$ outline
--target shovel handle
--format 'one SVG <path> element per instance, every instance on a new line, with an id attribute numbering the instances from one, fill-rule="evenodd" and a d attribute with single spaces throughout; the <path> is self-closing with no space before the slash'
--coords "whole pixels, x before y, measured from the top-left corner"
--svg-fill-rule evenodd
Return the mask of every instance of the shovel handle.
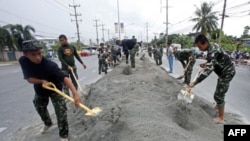
<path id="1" fill-rule="evenodd" d="M 82 89 L 79 83 L 73 70 L 72 68 L 71 71 L 71 72 L 80 90 L 81 92 L 82 90 Z"/>
<path id="2" fill-rule="evenodd" d="M 68 100 L 74 103 L 74 99 L 61 91 L 58 89 L 56 87 L 52 82 L 48 82 L 50 83 L 42 84 L 42 86 L 43 88 L 53 91 L 62 96 Z M 88 113 L 93 113 L 90 109 L 81 103 L 79 105 L 80 109 L 81 108 L 87 112 Z"/>

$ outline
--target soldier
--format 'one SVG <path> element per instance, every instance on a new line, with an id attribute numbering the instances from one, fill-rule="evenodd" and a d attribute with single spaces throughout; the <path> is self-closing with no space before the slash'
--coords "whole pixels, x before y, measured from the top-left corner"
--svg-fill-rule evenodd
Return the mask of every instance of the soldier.
<path id="1" fill-rule="evenodd" d="M 191 88 L 198 84 L 214 71 L 218 76 L 218 79 L 215 93 L 214 94 L 214 98 L 216 102 L 216 106 L 215 107 L 218 111 L 218 115 L 214 120 L 215 123 L 224 123 L 224 109 L 225 103 L 224 98 L 225 100 L 225 95 L 228 90 L 230 82 L 236 74 L 234 65 L 227 54 L 222 50 L 222 48 L 217 45 L 213 44 L 215 45 L 210 44 L 208 40 L 205 36 L 201 34 L 196 37 L 195 42 L 196 46 L 202 51 L 207 51 L 207 59 L 206 57 L 207 62 L 199 65 L 201 66 L 199 67 L 205 68 L 204 69 L 195 81 L 190 83 L 189 86 Z"/>
<path id="2" fill-rule="evenodd" d="M 107 59 L 108 55 L 109 54 L 105 53 L 103 48 L 99 48 L 98 61 L 99 69 L 99 73 L 100 75 L 102 71 L 106 72 L 104 73 L 107 74 L 107 70 L 108 66 L 106 59 Z"/>
<path id="3" fill-rule="evenodd" d="M 82 101 L 77 91 L 67 75 L 60 70 L 57 64 L 49 60 L 42 56 L 42 50 L 41 52 L 42 47 L 39 46 L 37 41 L 30 40 L 28 41 L 24 41 L 23 44 L 22 49 L 24 56 L 20 57 L 19 60 L 20 66 L 21 66 L 24 78 L 30 83 L 34 84 L 35 95 L 33 102 L 36 109 L 41 118 L 44 123 L 44 127 L 41 129 L 41 133 L 45 133 L 53 124 L 47 108 L 49 101 L 49 97 L 53 104 L 55 110 L 59 132 L 60 138 L 61 136 L 61 141 L 68 141 L 68 134 L 67 109 L 66 104 L 64 98 L 52 91 L 44 89 L 41 85 L 50 82 L 54 83 L 58 89 L 62 90 L 62 82 L 64 82 L 70 89 L 73 95 L 75 104 L 78 105 Z"/>
<path id="4" fill-rule="evenodd" d="M 76 89 L 78 88 L 77 82 L 76 81 L 78 80 L 75 80 L 73 75 L 72 72 L 73 71 L 74 75 L 75 73 L 76 79 L 78 79 L 77 70 L 77 68 L 75 64 L 75 60 L 74 57 L 81 63 L 84 69 L 86 69 L 86 66 L 81 59 L 77 52 L 76 48 L 73 46 L 68 44 L 67 39 L 68 38 L 64 35 L 60 35 L 59 38 L 60 44 L 61 42 L 61 47 L 58 48 L 58 55 L 60 62 L 61 60 L 61 65 L 63 72 L 64 72 L 69 75 Z M 63 89 L 66 94 L 69 95 L 69 93 L 68 88 L 64 85 Z"/>
<path id="5" fill-rule="evenodd" d="M 184 49 L 180 50 L 177 50 L 174 52 L 175 58 L 179 60 L 181 63 L 184 69 L 184 84 L 188 84 L 187 85 L 190 83 L 193 67 L 196 61 L 194 53 L 194 51 L 190 49 Z M 187 64 L 189 63 L 189 65 Z M 179 79 L 181 79 L 180 77 Z M 188 65 L 188 68 L 187 66 Z"/>
<path id="6" fill-rule="evenodd" d="M 163 48 L 162 45 L 159 46 L 160 56 L 160 66 L 162 63 L 163 52 Z"/>
<path id="7" fill-rule="evenodd" d="M 153 45 L 153 49 L 152 50 L 155 62 L 156 62 L 156 65 L 161 65 L 162 63 L 160 57 L 161 59 L 161 56 L 160 47 L 155 47 L 155 45 Z"/>
<path id="8" fill-rule="evenodd" d="M 118 66 L 118 62 L 119 60 L 117 54 L 117 49 L 113 46 L 111 46 L 111 52 L 114 63 L 114 68 L 117 64 Z"/>
<path id="9" fill-rule="evenodd" d="M 148 54 L 150 57 L 151 59 L 152 55 L 152 47 L 150 45 L 148 48 Z"/>
<path id="10" fill-rule="evenodd" d="M 136 51 L 137 50 L 133 48 L 137 45 L 136 40 L 137 39 L 124 39 L 122 40 L 118 40 L 117 39 L 116 44 L 121 46 L 123 47 L 123 51 L 126 56 L 126 64 L 128 64 L 129 50 L 133 53 L 135 53 L 130 57 L 131 61 L 131 64 L 132 68 L 135 68 L 135 63 L 134 58 Z M 132 50 L 133 49 L 135 50 Z"/>

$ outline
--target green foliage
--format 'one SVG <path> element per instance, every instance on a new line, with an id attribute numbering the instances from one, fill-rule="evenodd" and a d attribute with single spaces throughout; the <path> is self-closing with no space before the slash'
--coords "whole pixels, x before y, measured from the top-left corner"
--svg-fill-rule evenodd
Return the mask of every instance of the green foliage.
<path id="1" fill-rule="evenodd" d="M 193 30 L 196 30 L 196 32 L 200 32 L 205 35 L 206 35 L 217 29 L 218 23 L 218 17 L 216 17 L 216 12 L 213 12 L 212 9 L 214 5 L 210 2 L 211 3 L 203 2 L 200 8 L 196 6 L 195 16 L 197 17 L 191 19 L 191 21 L 196 22 L 195 27 L 194 25 Z"/>
<path id="2" fill-rule="evenodd" d="M 182 44 L 181 45 L 181 47 L 184 48 L 191 48 L 193 46 L 193 42 L 191 38 L 192 37 L 190 37 L 186 35 L 176 35 L 175 37 L 174 35 L 173 42 L 174 43 Z"/>

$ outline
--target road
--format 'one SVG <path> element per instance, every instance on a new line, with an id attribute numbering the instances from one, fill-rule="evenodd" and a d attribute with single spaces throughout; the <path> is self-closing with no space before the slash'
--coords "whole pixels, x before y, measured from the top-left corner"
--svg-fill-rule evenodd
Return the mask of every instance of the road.
<path id="1" fill-rule="evenodd" d="M 11 141 L 11 138 L 14 132 L 18 130 L 19 128 L 27 126 L 36 122 L 41 122 L 40 118 L 36 112 L 32 102 L 34 94 L 33 85 L 29 84 L 26 80 L 23 79 L 23 75 L 19 63 L 14 65 L 6 66 L 0 66 L 0 79 L 1 77 L 0 86 L 0 126 L 0 137 L 1 141 Z M 79 77 L 79 83 L 83 86 L 93 83 L 105 75 L 103 72 L 100 76 L 98 73 L 97 57 L 98 56 L 94 55 L 89 57 L 82 57 L 83 61 L 87 64 L 87 69 L 84 70 L 80 63 L 76 61 L 77 66 L 78 70 L 77 70 Z M 49 110 L 51 113 L 55 111 L 51 108 L 53 108 L 51 104 L 49 104 Z M 57 63 L 61 66 L 58 60 L 53 60 Z"/>
<path id="2" fill-rule="evenodd" d="M 237 67 L 236 68 L 236 74 L 232 81 L 231 81 L 229 90 L 227 91 L 225 99 L 226 103 L 225 108 L 225 112 L 231 112 L 241 116 L 242 120 L 246 122 L 246 123 L 250 123 L 250 94 L 249 96 L 250 87 L 249 83 L 250 79 L 250 66 L 247 66 L 241 65 Z M 213 72 L 212 74 L 192 89 L 193 92 L 197 95 L 207 100 L 212 103 L 214 103 L 213 95 L 214 93 L 217 81 L 217 75 Z M 169 75 L 171 75 L 176 78 L 182 74 L 183 70 L 181 63 L 177 60 L 174 60 L 174 73 Z M 205 62 L 205 60 L 201 59 L 197 59 L 197 60 L 194 67 L 192 75 L 192 79 L 194 78 L 199 69 L 199 64 Z M 167 56 L 163 56 L 163 67 L 167 69 L 168 71 L 168 61 L 166 57 Z"/>

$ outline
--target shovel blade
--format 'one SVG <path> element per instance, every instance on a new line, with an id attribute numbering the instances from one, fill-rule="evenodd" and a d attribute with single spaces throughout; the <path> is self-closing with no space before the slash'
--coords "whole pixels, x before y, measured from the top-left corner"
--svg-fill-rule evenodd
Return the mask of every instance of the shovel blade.
<path id="1" fill-rule="evenodd" d="M 192 103 L 193 100 L 195 95 L 192 93 L 190 93 L 190 94 L 186 96 L 186 102 L 188 103 Z"/>
<path id="2" fill-rule="evenodd" d="M 98 115 L 102 110 L 100 109 L 102 108 L 96 107 L 94 108 L 90 111 L 85 114 L 87 116 L 94 116 Z"/>

